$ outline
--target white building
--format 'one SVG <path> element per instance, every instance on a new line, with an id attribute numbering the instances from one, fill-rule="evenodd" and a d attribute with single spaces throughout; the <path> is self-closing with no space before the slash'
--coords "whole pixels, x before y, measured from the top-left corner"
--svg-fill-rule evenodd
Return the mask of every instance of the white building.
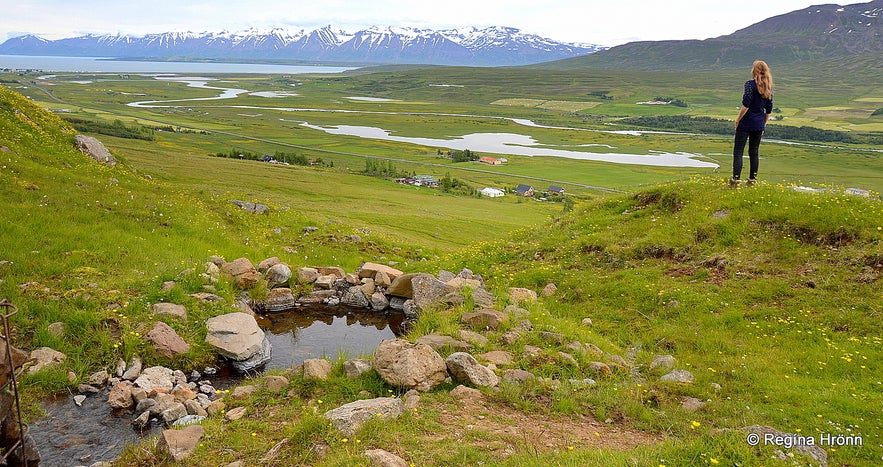
<path id="1" fill-rule="evenodd" d="M 504 191 L 494 188 L 487 187 L 480 190 L 480 193 L 485 196 L 492 197 L 501 197 L 505 195 Z"/>

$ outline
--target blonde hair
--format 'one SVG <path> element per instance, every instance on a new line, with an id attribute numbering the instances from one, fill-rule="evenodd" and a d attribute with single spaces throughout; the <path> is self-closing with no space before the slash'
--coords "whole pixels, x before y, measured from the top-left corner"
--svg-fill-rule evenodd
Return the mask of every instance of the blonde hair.
<path id="1" fill-rule="evenodd" d="M 753 62 L 752 75 L 756 83 L 758 91 L 764 98 L 769 99 L 772 97 L 773 85 L 773 78 L 769 66 L 763 60 L 757 60 Z"/>

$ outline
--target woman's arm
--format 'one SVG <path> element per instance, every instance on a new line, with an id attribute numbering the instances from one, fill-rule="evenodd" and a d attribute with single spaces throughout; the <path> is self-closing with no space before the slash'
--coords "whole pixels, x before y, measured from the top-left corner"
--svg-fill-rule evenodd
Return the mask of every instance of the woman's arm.
<path id="1" fill-rule="evenodd" d="M 735 121 L 734 130 L 737 129 L 739 124 L 741 120 L 747 112 L 749 108 L 743 105 L 741 108 L 739 113 Z"/>

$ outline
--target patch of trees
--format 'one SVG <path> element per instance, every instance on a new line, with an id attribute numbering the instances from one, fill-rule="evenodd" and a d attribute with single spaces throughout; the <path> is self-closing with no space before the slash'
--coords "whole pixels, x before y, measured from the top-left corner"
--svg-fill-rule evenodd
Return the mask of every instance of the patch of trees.
<path id="1" fill-rule="evenodd" d="M 64 116 L 63 119 L 69 123 L 76 129 L 81 132 L 94 133 L 123 138 L 151 141 L 155 141 L 155 129 L 139 125 L 128 126 L 122 121 L 117 119 L 112 122 L 108 122 L 99 120 L 93 120 Z"/>
<path id="2" fill-rule="evenodd" d="M 729 135 L 733 133 L 733 121 L 705 117 L 673 116 L 643 116 L 623 119 L 620 123 L 641 128 L 698 133 Z M 767 125 L 764 137 L 788 140 L 814 142 L 866 144 L 883 144 L 883 137 L 872 135 L 820 129 L 806 126 Z"/>
<path id="3" fill-rule="evenodd" d="M 463 162 L 476 161 L 480 159 L 480 157 L 477 153 L 473 152 L 468 149 L 461 151 L 457 150 L 453 151 L 447 151 L 446 153 L 442 153 L 441 149 L 438 149 L 437 154 L 441 156 L 449 158 L 454 162 Z"/>
<path id="4" fill-rule="evenodd" d="M 470 185 L 456 178 L 451 177 L 449 173 L 446 173 L 439 181 L 439 188 L 442 192 L 465 196 L 477 197 L 481 197 L 480 192 Z"/>
<path id="5" fill-rule="evenodd" d="M 392 161 L 387 161 L 369 158 L 365 160 L 366 166 L 364 173 L 365 175 L 383 178 L 398 178 L 407 176 L 409 174 L 398 170 Z"/>
<path id="6" fill-rule="evenodd" d="M 302 154 L 292 153 L 276 152 L 272 155 L 240 150 L 234 148 L 227 152 L 212 153 L 211 156 L 218 157 L 258 161 L 304 166 L 315 165 L 326 165 L 320 157 L 312 161 Z"/>
<path id="7" fill-rule="evenodd" d="M 876 110 L 870 115 L 873 116 L 883 116 L 883 108 L 881 108 Z"/>
<path id="8" fill-rule="evenodd" d="M 599 98 L 603 100 L 613 100 L 614 98 L 615 97 L 609 95 L 609 91 L 593 91 L 588 94 L 589 96 Z"/>
<path id="9" fill-rule="evenodd" d="M 685 108 L 688 107 L 687 103 L 683 100 L 670 97 L 658 97 L 658 96 L 653 99 L 656 101 L 662 102 L 666 102 L 671 105 Z"/>

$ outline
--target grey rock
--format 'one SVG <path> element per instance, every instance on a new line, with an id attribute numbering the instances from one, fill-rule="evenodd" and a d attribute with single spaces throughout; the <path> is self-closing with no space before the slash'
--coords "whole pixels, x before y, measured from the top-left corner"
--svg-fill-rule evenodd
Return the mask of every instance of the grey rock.
<path id="1" fill-rule="evenodd" d="M 461 341 L 449 336 L 443 336 L 435 334 L 428 334 L 420 337 L 416 339 L 416 343 L 428 345 L 435 350 L 439 350 L 443 347 L 449 347 L 455 350 L 467 350 L 471 347 L 468 343 Z"/>
<path id="2" fill-rule="evenodd" d="M 264 344 L 265 336 L 253 316 L 240 312 L 236 312 L 210 318 L 206 322 L 207 333 L 206 340 L 219 354 L 235 361 L 245 361 L 261 351 Z"/>
<path id="3" fill-rule="evenodd" d="M 148 367 L 142 371 L 140 376 L 136 379 L 134 384 L 149 393 L 154 390 L 165 392 L 171 391 L 174 387 L 173 370 L 160 366 Z"/>
<path id="4" fill-rule="evenodd" d="M 161 412 L 160 416 L 167 425 L 172 425 L 176 421 L 188 415 L 186 407 L 182 403 L 178 402 L 174 402 L 168 406 L 165 410 Z"/>
<path id="5" fill-rule="evenodd" d="M 354 359 L 352 360 L 348 360 L 344 362 L 343 367 L 345 373 L 348 378 L 356 378 L 361 375 L 361 374 L 371 370 L 373 366 L 369 360 L 363 359 Z"/>
<path id="6" fill-rule="evenodd" d="M 327 380 L 332 370 L 332 366 L 331 362 L 325 359 L 308 359 L 303 362 L 303 375 L 305 379 Z"/>
<path id="7" fill-rule="evenodd" d="M 370 304 L 363 291 L 360 286 L 351 286 L 340 296 L 341 304 L 359 308 L 369 308 Z"/>
<path id="8" fill-rule="evenodd" d="M 649 366 L 649 370 L 652 371 L 656 370 L 665 371 L 669 371 L 675 367 L 677 360 L 671 355 L 656 355 Z"/>
<path id="9" fill-rule="evenodd" d="M 269 338 L 265 336 L 262 342 L 260 349 L 250 357 L 244 360 L 231 360 L 231 363 L 234 368 L 241 372 L 245 372 L 253 370 L 266 364 L 272 359 L 272 346 Z"/>
<path id="10" fill-rule="evenodd" d="M 373 311 L 382 311 L 389 307 L 389 301 L 384 293 L 380 292 L 375 292 L 370 296 L 369 303 L 370 301 L 370 306 Z"/>
<path id="11" fill-rule="evenodd" d="M 292 276 L 292 272 L 288 265 L 280 263 L 281 264 L 276 264 L 270 267 L 265 274 L 265 278 L 268 284 L 268 287 L 272 288 L 281 285 L 287 284 Z"/>
<path id="12" fill-rule="evenodd" d="M 402 458 L 382 449 L 372 449 L 365 451 L 364 455 L 369 458 L 372 466 L 377 467 L 408 467 L 408 463 Z"/>
<path id="13" fill-rule="evenodd" d="M 447 368 L 449 372 L 455 380 L 471 384 L 477 386 L 484 386 L 493 387 L 499 385 L 499 378 L 488 368 L 478 363 L 476 359 L 470 354 L 463 352 L 455 352 L 449 356 L 445 361 Z"/>
<path id="14" fill-rule="evenodd" d="M 250 213 L 257 214 L 264 214 L 269 212 L 270 208 L 263 204 L 245 201 L 239 200 L 230 200 L 230 203 L 234 204 L 238 206 L 242 209 Z"/>
<path id="15" fill-rule="evenodd" d="M 132 420 L 132 424 L 136 429 L 141 430 L 147 427 L 151 415 L 149 411 L 142 411 L 139 416 Z"/>
<path id="16" fill-rule="evenodd" d="M 171 425 L 175 427 L 180 427 L 199 424 L 208 417 L 202 415 L 190 414 L 182 417 L 176 420 Z"/>
<path id="17" fill-rule="evenodd" d="M 398 311 L 403 311 L 406 300 L 405 298 L 392 296 L 393 297 L 388 297 L 389 303 L 389 308 Z"/>
<path id="18" fill-rule="evenodd" d="M 133 381 L 137 379 L 140 375 L 142 370 L 142 362 L 140 358 L 136 356 L 132 358 L 124 373 L 122 374 L 121 378 L 125 380 Z"/>
<path id="19" fill-rule="evenodd" d="M 161 302 L 162 303 L 157 303 L 151 306 L 152 313 L 156 315 L 166 315 L 185 320 L 187 319 L 187 312 L 185 306 L 173 303 Z"/>
<path id="20" fill-rule="evenodd" d="M 99 140 L 90 136 L 80 135 L 76 135 L 75 140 L 76 147 L 83 153 L 87 155 L 96 161 L 113 167 L 116 163 L 115 158 Z"/>
<path id="21" fill-rule="evenodd" d="M 693 374 L 688 371 L 684 370 L 673 370 L 660 378 L 660 381 L 669 382 L 679 383 L 684 384 L 691 384 L 694 382 L 694 378 Z"/>
<path id="22" fill-rule="evenodd" d="M 158 353 L 169 358 L 184 354 L 190 351 L 190 345 L 185 341 L 167 324 L 161 321 L 156 323 L 146 336 L 146 340 L 152 343 Z"/>
<path id="23" fill-rule="evenodd" d="M 367 421 L 379 418 L 382 419 L 395 419 L 403 413 L 403 403 L 401 399 L 397 398 L 378 398 L 374 399 L 361 400 L 350 403 L 329 411 L 324 414 L 325 418 L 331 421 L 337 430 L 346 436 L 352 436 Z"/>
<path id="24" fill-rule="evenodd" d="M 507 316 L 501 312 L 493 309 L 486 308 L 474 313 L 464 313 L 461 317 L 461 322 L 475 328 L 479 328 L 495 330 L 508 320 Z"/>
<path id="25" fill-rule="evenodd" d="M 106 384 L 110 377 L 107 371 L 102 370 L 92 374 L 87 380 L 86 384 L 97 387 L 100 387 Z"/>
<path id="26" fill-rule="evenodd" d="M 181 462 L 191 455 L 195 450 L 205 433 L 204 427 L 197 425 L 192 425 L 181 429 L 167 429 L 162 432 L 158 445 L 160 450 L 168 454 L 174 462 Z"/>

